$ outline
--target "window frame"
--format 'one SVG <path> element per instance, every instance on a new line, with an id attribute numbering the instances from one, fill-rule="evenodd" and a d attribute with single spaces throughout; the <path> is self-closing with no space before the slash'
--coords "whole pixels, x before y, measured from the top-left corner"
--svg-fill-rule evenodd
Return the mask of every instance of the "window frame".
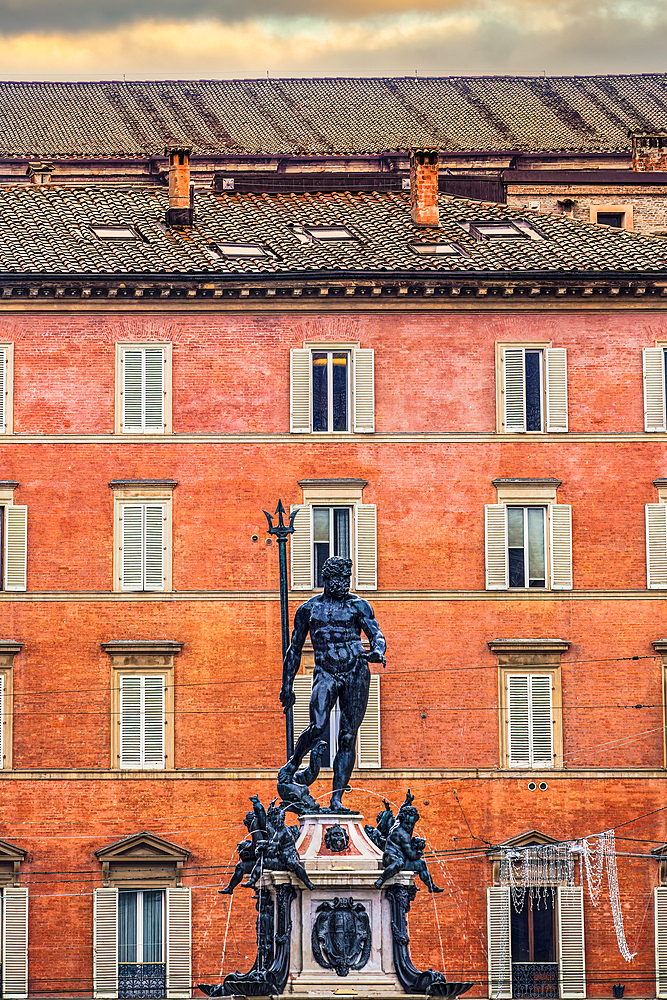
<path id="1" fill-rule="evenodd" d="M 173 480 L 114 480 L 108 483 L 113 492 L 113 582 L 112 591 L 120 593 L 148 594 L 170 592 L 173 588 L 172 574 L 173 552 L 173 492 L 178 483 Z M 163 529 L 163 587 L 159 589 L 131 589 L 123 587 L 123 507 L 133 505 L 162 505 L 165 512 Z"/>
<path id="2" fill-rule="evenodd" d="M 172 341 L 141 341 L 135 342 L 124 341 L 115 343 L 115 418 L 114 433 L 120 435 L 128 437 L 135 435 L 146 436 L 172 434 Z M 125 431 L 123 427 L 123 393 L 124 351 L 129 350 L 140 350 L 145 351 L 152 349 L 164 349 L 163 406 L 163 431 L 136 429 Z"/>
<path id="3" fill-rule="evenodd" d="M 19 485 L 17 481 L 0 481 L 0 508 L 2 512 L 0 516 L 0 592 L 10 593 L 15 592 L 25 592 L 27 588 L 27 506 L 14 503 L 14 494 Z M 8 544 L 7 531 L 8 522 L 7 515 L 8 508 L 18 508 L 25 511 L 25 537 L 22 543 L 23 573 L 23 584 L 8 586 L 7 581 L 7 548 Z"/>
<path id="4" fill-rule="evenodd" d="M 151 641 L 141 642 L 129 640 L 103 643 L 102 648 L 110 656 L 111 710 L 111 727 L 110 738 L 111 770 L 138 772 L 174 769 L 175 749 L 174 719 L 175 705 L 174 689 L 175 665 L 174 659 L 183 647 L 183 643 L 175 641 Z M 164 708 L 165 724 L 164 747 L 165 751 L 163 767 L 122 768 L 120 762 L 121 740 L 121 676 L 164 676 Z"/>
<path id="5" fill-rule="evenodd" d="M 13 770 L 13 689 L 14 657 L 20 652 L 24 644 L 11 640 L 0 640 L 0 676 L 2 680 L 3 691 L 2 696 L 2 711 L 0 717 L 0 724 L 2 728 L 2 753 L 0 757 L 0 770 Z"/>
<path id="6" fill-rule="evenodd" d="M 549 509 L 547 504 L 537 504 L 523 505 L 506 503 L 507 517 L 508 545 L 508 571 L 510 560 L 510 549 L 518 547 L 509 545 L 509 510 L 521 510 L 523 514 L 523 524 L 522 528 L 523 538 L 524 583 L 522 587 L 512 586 L 511 582 L 508 583 L 508 590 L 548 590 L 549 572 Z M 539 510 L 543 512 L 542 527 L 542 536 L 544 579 L 544 586 L 530 587 L 530 571 L 531 555 L 528 510 Z"/>
<path id="7" fill-rule="evenodd" d="M 301 347 L 290 348 L 290 434 L 310 433 L 326 435 L 326 439 L 375 432 L 375 348 L 362 348 L 359 341 L 303 341 Z M 329 430 L 325 431 L 313 431 L 313 353 L 348 353 L 347 393 L 348 429 L 344 431 Z M 308 351 L 308 382 L 306 387 L 304 373 L 305 359 L 303 355 Z M 307 427 L 305 419 L 306 389 L 308 398 L 308 416 Z"/>
<path id="8" fill-rule="evenodd" d="M 630 203 L 600 203 L 590 205 L 590 222 L 594 224 L 603 224 L 598 222 L 598 214 L 614 214 L 623 216 L 623 223 L 620 229 L 625 230 L 633 230 L 634 226 L 633 205 Z M 607 227 L 610 228 L 618 228 L 616 227 Z"/>
<path id="9" fill-rule="evenodd" d="M 498 669 L 499 745 L 501 769 L 514 773 L 525 771 L 535 772 L 565 769 L 563 750 L 561 657 L 570 647 L 570 642 L 562 639 L 517 639 L 492 639 L 488 644 L 490 650 L 497 655 Z M 542 765 L 531 767 L 511 766 L 509 760 L 509 703 L 508 676 L 518 674 L 545 676 L 551 677 L 553 751 L 553 764 L 549 767 Z"/>
<path id="10" fill-rule="evenodd" d="M 335 434 L 349 434 L 352 426 L 352 396 L 353 352 L 348 349 L 331 348 L 326 350 L 311 350 L 311 384 L 313 388 L 311 394 L 311 425 L 314 433 Z M 314 364 L 316 354 L 324 354 L 326 358 L 327 380 L 327 430 L 314 429 L 315 419 Z M 345 418 L 346 427 L 342 430 L 334 428 L 334 386 L 333 372 L 335 355 L 346 355 Z"/>
<path id="11" fill-rule="evenodd" d="M 0 435 L 9 435 L 14 433 L 14 342 L 4 342 L 0 344 L 0 351 L 5 351 L 4 394 L 4 424 L 0 421 Z"/>
<path id="12" fill-rule="evenodd" d="M 528 341 L 524 342 L 502 341 L 496 341 L 495 346 L 496 395 L 496 432 L 503 434 L 514 434 L 518 433 L 530 435 L 553 433 L 547 430 L 547 402 L 546 351 L 553 349 L 553 341 Z M 504 350 L 521 348 L 525 351 L 540 351 L 542 355 L 540 359 L 540 394 L 541 416 L 541 430 L 522 431 L 506 430 L 505 425 L 505 388 L 504 365 Z"/>

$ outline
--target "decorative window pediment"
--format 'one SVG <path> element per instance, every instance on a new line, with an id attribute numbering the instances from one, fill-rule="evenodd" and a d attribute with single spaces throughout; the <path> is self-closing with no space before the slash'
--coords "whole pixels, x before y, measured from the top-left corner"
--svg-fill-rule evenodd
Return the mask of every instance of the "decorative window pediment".
<path id="1" fill-rule="evenodd" d="M 188 850 L 148 832 L 141 832 L 124 838 L 113 844 L 95 851 L 95 855 L 102 865 L 104 885 L 129 885 L 140 882 L 141 887 L 150 887 L 150 884 L 173 885 L 181 885 L 183 867 L 190 854 Z"/>
<path id="2" fill-rule="evenodd" d="M 27 856 L 27 851 L 8 842 L 0 840 L 0 886 L 11 885 L 18 885 L 19 877 L 20 864 Z"/>
<path id="3" fill-rule="evenodd" d="M 560 843 L 557 839 L 534 829 L 517 835 L 503 842 L 496 847 L 486 852 L 488 857 L 492 860 L 500 860 L 502 850 L 514 848 L 521 849 L 519 848 L 534 847 Z"/>

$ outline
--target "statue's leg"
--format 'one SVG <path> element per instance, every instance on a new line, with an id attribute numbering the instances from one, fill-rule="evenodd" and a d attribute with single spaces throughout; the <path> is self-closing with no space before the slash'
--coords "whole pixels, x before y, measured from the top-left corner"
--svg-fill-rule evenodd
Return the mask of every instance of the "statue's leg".
<path id="1" fill-rule="evenodd" d="M 288 869 L 291 871 L 311 890 L 315 888 L 314 884 L 311 881 L 304 867 L 299 863 L 293 862 L 288 865 Z"/>
<path id="2" fill-rule="evenodd" d="M 241 862 L 236 864 L 234 872 L 230 881 L 227 887 L 220 891 L 221 894 L 232 894 L 236 886 L 240 884 L 246 871 L 245 865 Z"/>
<path id="3" fill-rule="evenodd" d="M 340 715 L 338 738 L 338 748 L 333 764 L 333 792 L 330 805 L 332 809 L 340 808 L 342 804 L 342 795 L 348 785 L 355 761 L 357 732 L 366 712 L 370 681 L 370 672 L 366 660 L 359 660 L 357 666 L 347 678 L 344 688 L 339 695 Z"/>
<path id="4" fill-rule="evenodd" d="M 415 865 L 415 869 L 419 877 L 423 883 L 431 893 L 436 893 L 444 891 L 443 889 L 435 885 L 433 881 L 425 861 L 420 861 Z"/>
<path id="5" fill-rule="evenodd" d="M 380 888 L 383 884 L 395 875 L 401 870 L 401 864 L 398 862 L 394 862 L 386 867 L 380 877 L 376 880 L 375 885 L 376 888 Z"/>
<path id="6" fill-rule="evenodd" d="M 295 772 L 301 764 L 305 755 L 310 752 L 326 733 L 328 737 L 329 716 L 338 696 L 338 687 L 334 678 L 323 671 L 316 671 L 313 680 L 313 686 L 310 703 L 310 724 L 300 735 L 296 743 L 295 750 L 288 764 Z"/>

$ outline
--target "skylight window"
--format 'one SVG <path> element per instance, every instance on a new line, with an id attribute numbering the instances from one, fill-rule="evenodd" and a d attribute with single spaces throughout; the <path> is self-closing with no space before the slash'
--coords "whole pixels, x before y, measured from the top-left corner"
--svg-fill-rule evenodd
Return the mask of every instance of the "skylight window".
<path id="1" fill-rule="evenodd" d="M 304 234 L 312 240 L 331 241 L 355 240 L 359 237 L 344 225 L 333 224 L 331 225 L 305 225 L 301 228 Z"/>
<path id="2" fill-rule="evenodd" d="M 90 228 L 93 233 L 98 239 L 108 241 L 140 241 L 140 236 L 132 225 L 91 225 Z"/>
<path id="3" fill-rule="evenodd" d="M 544 237 L 529 221 L 521 219 L 513 220 L 459 220 L 458 224 L 471 236 L 480 242 L 519 240 L 543 241 Z"/>
<path id="4" fill-rule="evenodd" d="M 226 242 L 213 244 L 212 249 L 219 255 L 226 258 L 235 259 L 248 259 L 268 257 L 273 256 L 267 247 L 260 243 L 238 243 Z"/>
<path id="5" fill-rule="evenodd" d="M 420 242 L 409 244 L 412 251 L 425 256 L 437 255 L 454 256 L 461 256 L 465 255 L 464 251 L 454 242 L 446 241 L 441 241 L 437 242 Z"/>

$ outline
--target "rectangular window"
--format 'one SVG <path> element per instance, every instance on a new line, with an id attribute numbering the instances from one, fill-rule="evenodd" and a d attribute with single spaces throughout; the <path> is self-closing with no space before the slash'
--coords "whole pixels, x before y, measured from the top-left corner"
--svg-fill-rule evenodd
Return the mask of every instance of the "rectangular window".
<path id="1" fill-rule="evenodd" d="M 120 890 L 118 896 L 118 947 L 119 997 L 165 997 L 166 975 L 164 949 L 164 890 Z"/>
<path id="2" fill-rule="evenodd" d="M 0 589 L 8 591 L 25 591 L 27 587 L 27 506 L 13 504 L 12 500 L 15 483 L 7 489 L 0 489 Z M 3 498 L 6 502 L 2 503 Z"/>
<path id="3" fill-rule="evenodd" d="M 545 509 L 541 507 L 507 507 L 508 531 L 508 554 L 509 588 L 546 588 L 545 561 L 546 542 L 545 527 Z"/>
<path id="4" fill-rule="evenodd" d="M 9 434 L 13 432 L 13 394 L 14 344 L 0 344 L 0 434 Z"/>
<path id="5" fill-rule="evenodd" d="M 554 718 L 552 693 L 553 681 L 551 673 L 531 674 L 506 673 L 505 677 L 506 691 L 507 763 L 509 767 L 532 768 L 552 768 L 554 764 Z"/>
<path id="6" fill-rule="evenodd" d="M 121 514 L 122 530 L 122 574 L 121 591 L 165 591 L 164 555 L 165 545 L 166 505 L 149 503 L 139 504 L 122 504 Z"/>
<path id="7" fill-rule="evenodd" d="M 313 553 L 315 573 L 315 587 L 323 587 L 322 569 L 327 558 L 331 556 L 338 556 L 350 558 L 350 508 L 344 507 L 313 507 Z"/>
<path id="8" fill-rule="evenodd" d="M 517 345 L 507 346 L 498 344 L 499 379 L 497 426 L 499 431 L 515 433 L 566 432 L 568 428 L 567 378 L 567 361 L 565 349 L 536 345 Z"/>
<path id="9" fill-rule="evenodd" d="M 15 886 L 6 886 L 0 892 L 0 918 L 2 933 L 2 963 L 1 974 L 2 996 L 14 1000 L 22 1000 L 28 996 L 28 960 L 27 949 L 28 927 L 28 888 Z"/>
<path id="10" fill-rule="evenodd" d="M 171 433 L 171 343 L 156 344 L 117 344 L 116 403 L 116 433 L 138 434 Z"/>
<path id="11" fill-rule="evenodd" d="M 667 362 L 667 351 L 664 345 L 643 349 L 644 419 L 646 432 L 665 432 L 667 428 L 666 382 Z"/>
<path id="12" fill-rule="evenodd" d="M 312 369 L 313 403 L 312 424 L 313 432 L 349 431 L 349 352 L 314 352 L 312 354 Z"/>
<path id="13" fill-rule="evenodd" d="M 120 767 L 130 769 L 159 769 L 165 767 L 165 689 L 166 679 L 165 675 L 146 675 L 131 674 L 119 676 L 120 690 Z"/>
<path id="14" fill-rule="evenodd" d="M 540 900 L 534 900 L 527 891 L 521 910 L 512 904 L 511 911 L 512 995 L 516 998 L 555 998 L 559 997 L 558 982 L 558 964 L 556 960 L 556 930 L 554 897 L 550 891 L 546 891 Z"/>
<path id="15" fill-rule="evenodd" d="M 342 433 L 352 431 L 356 433 L 370 433 L 374 431 L 374 351 L 347 345 L 334 346 L 319 345 L 290 350 L 290 429 L 292 433 Z"/>

